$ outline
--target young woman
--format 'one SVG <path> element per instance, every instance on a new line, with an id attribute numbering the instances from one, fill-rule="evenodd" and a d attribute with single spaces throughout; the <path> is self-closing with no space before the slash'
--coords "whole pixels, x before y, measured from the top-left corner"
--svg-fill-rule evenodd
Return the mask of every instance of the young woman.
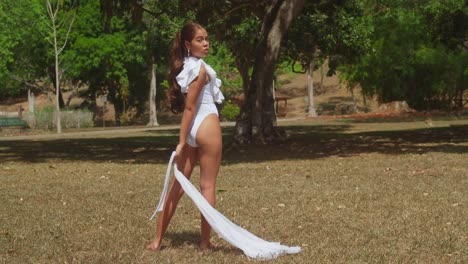
<path id="1" fill-rule="evenodd" d="M 170 66 L 169 81 L 170 88 L 169 93 L 172 111 L 176 113 L 183 112 L 180 128 L 179 142 L 175 151 L 175 160 L 181 172 L 189 179 L 197 161 L 200 161 L 200 188 L 203 196 L 211 206 L 215 207 L 215 186 L 221 160 L 222 148 L 221 130 L 215 102 L 221 103 L 224 98 L 220 90 L 221 82 L 216 76 L 216 72 L 201 59 L 208 55 L 209 47 L 209 41 L 207 31 L 197 23 L 187 23 L 177 35 L 174 42 Z M 162 239 L 179 201 L 184 192 L 179 182 L 174 181 L 164 202 L 164 208 L 159 218 L 155 238 L 147 248 L 151 250 L 160 250 Z M 202 214 L 200 249 L 204 250 L 211 247 L 210 238 L 211 228 Z"/>
<path id="2" fill-rule="evenodd" d="M 216 231 L 218 235 L 234 246 L 239 248 L 249 257 L 257 259 L 272 259 L 284 254 L 294 254 L 301 251 L 301 247 L 289 247 L 276 242 L 270 242 L 262 239 L 235 224 L 215 209 L 215 184 L 220 165 L 222 148 L 222 141 L 217 109 L 214 103 L 221 102 L 224 98 L 220 90 L 221 83 L 213 69 L 201 59 L 208 55 L 209 45 L 208 36 L 206 30 L 198 24 L 190 23 L 182 28 L 181 32 L 177 34 L 174 44 L 169 77 L 171 105 L 173 113 L 183 112 L 180 130 L 179 143 L 170 161 L 160 202 L 152 218 L 157 212 L 162 211 L 157 226 L 155 238 L 147 248 L 151 250 L 160 250 L 163 236 L 174 213 L 179 200 L 185 191 L 202 213 L 200 249 L 204 250 L 212 247 L 210 240 L 211 227 Z M 200 160 L 200 185 L 201 193 L 188 181 L 197 160 Z M 175 180 L 167 193 L 170 169 L 174 158 L 176 162 L 174 172 Z"/>

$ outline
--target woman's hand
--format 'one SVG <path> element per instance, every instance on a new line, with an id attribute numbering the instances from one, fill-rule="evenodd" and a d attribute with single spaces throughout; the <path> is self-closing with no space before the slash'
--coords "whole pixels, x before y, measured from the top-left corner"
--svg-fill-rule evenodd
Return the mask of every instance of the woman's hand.
<path id="1" fill-rule="evenodd" d="M 176 148 L 175 150 L 175 154 L 174 158 L 175 162 L 177 162 L 182 152 L 185 147 L 185 144 L 181 143 L 179 143 Z"/>

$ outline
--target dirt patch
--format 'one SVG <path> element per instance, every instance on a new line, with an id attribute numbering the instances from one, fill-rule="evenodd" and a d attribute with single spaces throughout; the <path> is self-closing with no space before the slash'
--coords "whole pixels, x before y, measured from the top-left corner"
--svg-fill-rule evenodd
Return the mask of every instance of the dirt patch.
<path id="1" fill-rule="evenodd" d="M 337 75 L 329 76 L 324 75 L 320 69 L 313 72 L 314 90 L 314 107 L 319 116 L 332 116 L 345 114 L 355 110 L 354 101 L 356 101 L 356 107 L 359 112 L 372 112 L 379 108 L 376 101 L 368 98 L 365 100 L 360 96 L 361 92 L 360 86 L 354 89 L 355 98 L 353 99 L 352 93 L 341 83 Z M 306 118 L 308 111 L 307 82 L 307 74 L 288 73 L 278 77 L 278 83 L 281 84 L 276 90 L 277 94 L 289 97 L 288 104 L 287 113 L 283 118 Z M 287 109 L 281 108 L 278 112 L 283 112 Z M 324 68 L 323 73 L 329 69 Z"/>

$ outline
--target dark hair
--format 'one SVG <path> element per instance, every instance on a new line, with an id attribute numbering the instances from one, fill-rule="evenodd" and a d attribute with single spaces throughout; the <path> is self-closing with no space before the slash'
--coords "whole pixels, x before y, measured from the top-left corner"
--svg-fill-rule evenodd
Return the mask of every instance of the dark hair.
<path id="1" fill-rule="evenodd" d="M 169 87 L 168 96 L 170 101 L 171 107 L 171 111 L 176 114 L 184 111 L 185 105 L 185 96 L 182 94 L 181 89 L 176 80 L 176 76 L 183 70 L 184 57 L 188 56 L 188 52 L 185 46 L 185 41 L 192 41 L 195 36 L 196 30 L 203 28 L 202 26 L 196 23 L 188 23 L 183 26 L 181 31 L 177 32 L 175 38 L 172 50 L 171 58 L 170 63 L 170 71 L 168 75 L 168 79 Z"/>

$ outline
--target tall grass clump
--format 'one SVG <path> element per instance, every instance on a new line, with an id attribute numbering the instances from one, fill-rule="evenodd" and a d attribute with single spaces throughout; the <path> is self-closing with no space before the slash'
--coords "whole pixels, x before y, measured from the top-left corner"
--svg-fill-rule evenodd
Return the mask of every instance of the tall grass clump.
<path id="1" fill-rule="evenodd" d="M 35 129 L 39 129 L 50 130 L 56 128 L 55 108 L 52 106 L 47 106 L 33 113 L 24 113 L 23 118 L 28 123 L 31 128 Z M 61 111 L 61 120 L 62 128 L 79 128 L 94 127 L 93 115 L 90 111 L 86 110 L 72 110 L 70 111 Z"/>

